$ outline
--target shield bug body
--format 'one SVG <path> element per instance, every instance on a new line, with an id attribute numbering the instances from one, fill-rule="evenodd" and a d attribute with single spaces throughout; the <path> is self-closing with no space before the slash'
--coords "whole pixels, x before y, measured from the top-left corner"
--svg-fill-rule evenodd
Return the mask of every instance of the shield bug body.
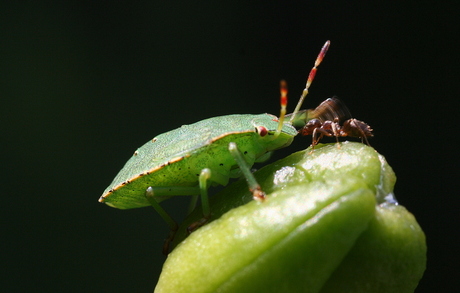
<path id="1" fill-rule="evenodd" d="M 249 187 L 255 199 L 264 200 L 264 195 L 250 171 L 252 165 L 269 157 L 270 152 L 290 145 L 298 131 L 294 126 L 297 116 L 293 115 L 290 121 L 284 121 L 287 101 L 287 92 L 285 84 L 281 84 L 281 113 L 279 118 L 271 114 L 249 115 L 230 115 L 211 118 L 187 125 L 159 135 L 154 138 L 135 151 L 133 155 L 100 197 L 99 201 L 116 208 L 125 209 L 153 206 L 169 225 L 172 231 L 176 229 L 177 225 L 158 203 L 172 196 L 189 195 L 194 195 L 194 203 L 200 194 L 203 207 L 204 220 L 194 226 L 191 230 L 203 224 L 210 215 L 207 193 L 208 186 L 219 184 L 224 185 L 228 183 L 229 178 L 243 176 L 247 179 Z M 329 41 L 327 41 L 318 56 L 308 78 L 306 86 L 297 106 L 295 112 L 299 109 L 315 76 L 316 70 L 328 50 Z M 171 241 L 174 232 L 167 241 Z"/>
<path id="2" fill-rule="evenodd" d="M 268 114 L 258 115 L 230 115 L 206 119 L 190 125 L 184 125 L 179 128 L 159 135 L 136 150 L 133 155 L 106 190 L 100 200 L 110 206 L 122 209 L 138 208 L 151 205 L 145 195 L 147 188 L 152 186 L 154 195 L 158 202 L 171 196 L 184 195 L 200 195 L 199 178 L 202 170 L 207 168 L 211 170 L 209 182 L 226 185 L 230 177 L 240 177 L 237 161 L 228 149 L 230 142 L 235 142 L 239 150 L 243 155 L 247 164 L 251 166 L 257 161 L 262 159 L 266 153 L 289 145 L 298 131 L 288 123 L 284 124 L 279 135 L 274 136 L 279 124 L 278 117 Z"/>

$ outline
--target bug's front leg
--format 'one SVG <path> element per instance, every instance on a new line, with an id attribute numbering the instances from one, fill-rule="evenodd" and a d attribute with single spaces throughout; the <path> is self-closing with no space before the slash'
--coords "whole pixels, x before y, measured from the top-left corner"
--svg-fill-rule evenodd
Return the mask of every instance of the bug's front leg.
<path id="1" fill-rule="evenodd" d="M 249 189 L 252 193 L 255 200 L 263 201 L 265 198 L 265 194 L 262 190 L 251 171 L 250 167 L 247 163 L 242 154 L 235 143 L 231 142 L 229 145 L 229 150 L 232 155 L 237 163 L 239 167 L 247 181 Z"/>

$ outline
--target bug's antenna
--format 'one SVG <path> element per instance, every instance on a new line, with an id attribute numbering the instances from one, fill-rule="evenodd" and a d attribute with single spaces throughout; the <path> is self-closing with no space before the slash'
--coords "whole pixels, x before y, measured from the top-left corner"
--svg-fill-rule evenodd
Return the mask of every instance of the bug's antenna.
<path id="1" fill-rule="evenodd" d="M 323 46 L 319 54 L 318 55 L 313 68 L 311 70 L 308 77 L 305 88 L 304 89 L 297 105 L 291 117 L 290 122 L 292 122 L 297 113 L 298 113 L 303 102 L 308 93 L 308 90 L 316 74 L 317 68 L 321 63 L 327 52 L 330 45 L 330 41 L 328 40 Z"/>
<path id="2" fill-rule="evenodd" d="M 274 135 L 274 138 L 278 137 L 278 136 L 281 132 L 286 112 L 287 102 L 288 98 L 287 97 L 288 90 L 286 81 L 281 79 L 280 84 L 280 101 L 281 107 L 279 119 L 278 127 Z"/>

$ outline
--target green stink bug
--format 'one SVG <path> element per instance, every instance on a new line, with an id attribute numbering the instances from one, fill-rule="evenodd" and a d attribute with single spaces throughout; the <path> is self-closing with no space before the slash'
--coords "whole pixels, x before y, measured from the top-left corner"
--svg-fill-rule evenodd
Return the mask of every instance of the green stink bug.
<path id="1" fill-rule="evenodd" d="M 123 209 L 137 208 L 151 205 L 168 223 L 173 232 L 178 226 L 158 203 L 172 196 L 187 195 L 194 196 L 192 207 L 200 194 L 203 207 L 204 223 L 210 215 L 207 193 L 208 186 L 217 184 L 226 185 L 230 178 L 240 177 L 242 172 L 247 181 L 255 199 L 263 200 L 265 196 L 250 171 L 252 165 L 269 157 L 270 152 L 290 145 L 298 131 L 294 126 L 297 122 L 299 109 L 315 76 L 317 68 L 327 52 L 330 43 L 328 40 L 322 48 L 309 75 L 305 88 L 290 120 L 285 122 L 284 118 L 286 113 L 287 91 L 285 84 L 281 83 L 281 113 L 279 119 L 272 114 L 247 115 L 229 115 L 206 119 L 193 124 L 187 125 L 159 135 L 136 150 L 132 156 L 104 192 L 99 201 L 116 208 Z"/>

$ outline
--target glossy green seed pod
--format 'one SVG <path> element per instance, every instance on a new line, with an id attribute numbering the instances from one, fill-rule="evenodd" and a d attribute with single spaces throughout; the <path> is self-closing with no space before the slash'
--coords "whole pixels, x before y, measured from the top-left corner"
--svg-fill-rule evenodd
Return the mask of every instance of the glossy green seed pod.
<path id="1" fill-rule="evenodd" d="M 237 182 L 226 188 L 212 202 L 213 222 L 200 228 L 184 240 L 186 227 L 201 216 L 198 210 L 182 224 L 175 241 L 177 245 L 166 261 L 155 292 L 413 292 L 425 270 L 426 260 L 425 236 L 412 215 L 395 201 L 392 192 L 396 177 L 383 157 L 370 147 L 357 143 L 342 143 L 339 149 L 336 144 L 316 146 L 312 153 L 310 149 L 297 153 L 263 168 L 254 174 L 268 195 L 264 202 L 251 201 L 251 196 L 244 182 Z"/>

